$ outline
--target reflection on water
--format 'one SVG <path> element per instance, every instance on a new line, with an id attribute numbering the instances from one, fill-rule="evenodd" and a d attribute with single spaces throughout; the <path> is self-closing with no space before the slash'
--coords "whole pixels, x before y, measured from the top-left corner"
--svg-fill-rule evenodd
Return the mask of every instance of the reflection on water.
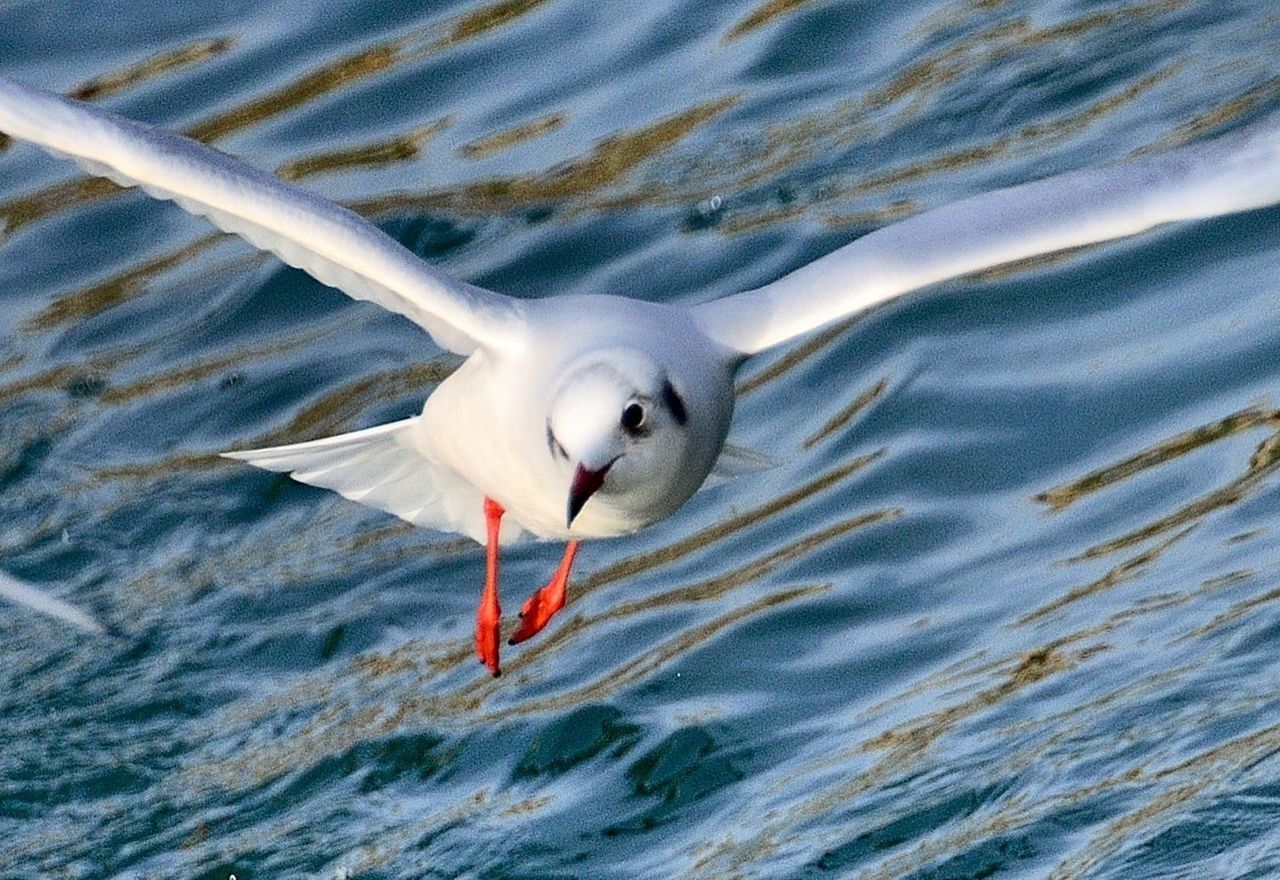
<path id="1" fill-rule="evenodd" d="M 549 133 L 563 126 L 567 119 L 564 113 L 550 113 L 503 131 L 496 132 L 472 141 L 459 148 L 460 153 L 469 158 L 478 159 L 510 148 L 516 145 Z"/>
<path id="2" fill-rule="evenodd" d="M 725 42 L 731 41 L 759 28 L 807 3 L 814 2 L 814 0 L 767 0 L 740 20 L 725 34 Z"/>
<path id="3" fill-rule="evenodd" d="M 183 68 L 204 63 L 235 48 L 235 39 L 226 37 L 200 39 L 159 52 L 123 69 L 109 72 L 96 76 L 68 92 L 69 96 L 82 100 L 96 100 L 118 92 L 125 91 L 149 80 L 158 78 Z"/>
<path id="4" fill-rule="evenodd" d="M 90 317 L 143 294 L 154 279 L 161 274 L 181 266 L 206 251 L 220 240 L 221 234 L 214 233 L 202 237 L 174 251 L 150 258 L 117 274 L 75 292 L 58 296 L 39 312 L 24 322 L 24 329 L 32 331 L 51 330 Z"/>
<path id="5" fill-rule="evenodd" d="M 597 142 L 589 152 L 539 174 L 483 180 L 468 184 L 459 191 L 442 191 L 417 195 L 403 194 L 353 205 L 357 211 L 367 214 L 441 209 L 465 215 L 517 212 L 560 202 L 588 202 L 595 196 L 622 182 L 626 175 L 642 164 L 664 154 L 697 129 L 733 107 L 738 97 L 728 96 L 701 103 L 638 129 L 609 137 Z M 649 201 L 649 197 L 626 195 L 606 199 L 609 208 L 615 209 Z"/>
<path id="6" fill-rule="evenodd" d="M 161 51 L 123 69 L 104 73 L 93 77 L 68 92 L 71 97 L 88 101 L 97 100 L 115 93 L 125 91 L 146 81 L 186 67 L 201 63 L 231 50 L 235 44 L 232 38 L 201 38 L 173 48 Z M 8 136 L 0 133 L 0 152 L 13 143 Z"/>
<path id="7" fill-rule="evenodd" d="M 314 155 L 289 162 L 276 169 L 276 174 L 284 179 L 293 181 L 319 174 L 330 173 L 365 166 L 382 166 L 415 159 L 421 155 L 423 144 L 438 135 L 452 124 L 452 118 L 446 118 L 425 124 L 405 133 L 386 140 Z"/>
<path id="8" fill-rule="evenodd" d="M 279 88 L 188 126 L 183 134 L 206 143 L 212 143 L 290 112 L 342 89 L 347 89 L 372 76 L 477 37 L 514 20 L 540 6 L 547 0 L 504 0 L 464 14 L 443 27 L 434 23 L 411 31 L 395 39 L 371 46 L 309 70 Z M 78 97 L 93 97 L 122 90 L 185 65 L 206 61 L 234 46 L 233 39 L 220 38 L 165 52 L 123 70 L 100 75 L 72 93 Z M 0 205 L 0 219 L 4 220 L 6 233 L 73 206 L 118 192 L 119 188 L 102 179 L 70 181 Z"/>
<path id="9" fill-rule="evenodd" d="M 1039 494 L 1036 498 L 1056 509 L 1061 509 L 1087 495 L 1242 431 L 1259 426 L 1280 428 L 1280 411 L 1249 409 L 1177 436 L 1071 483 Z M 1240 502 L 1262 485 L 1280 461 L 1280 433 L 1271 433 L 1258 444 L 1240 476 L 1142 526 L 1113 539 L 1091 546 L 1073 561 L 1108 555 L 1165 533 L 1197 522 L 1213 512 Z"/>
<path id="10" fill-rule="evenodd" d="M 0 155 L 0 210 L 11 329 L 0 352 L 0 551 L 6 568 L 130 634 L 112 645 L 66 634 L 55 622 L 0 614 L 7 748 L 0 764 L 1 873 L 17 876 L 531 876 L 726 877 L 1223 876 L 1275 874 L 1280 560 L 1272 547 L 1277 429 L 1274 211 L 987 272 L 817 333 L 744 369 L 735 441 L 767 452 L 779 466 L 709 488 L 658 528 L 585 546 L 568 608 L 493 681 L 476 668 L 469 635 L 483 558 L 473 542 L 420 530 L 321 492 L 217 458 L 218 451 L 310 439 L 408 415 L 457 364 L 396 319 L 325 293 L 300 274 L 133 196 L 9 148 Z M 527 291 L 620 289 L 654 299 L 702 299 L 761 282 L 881 224 L 993 186 L 1197 138 L 1274 108 L 1280 19 L 1267 8 L 1160 0 L 1057 9 L 1017 0 L 963 0 L 861 8 L 822 0 L 753 0 L 601 16 L 568 0 L 470 1 L 439 11 L 328 4 L 285 21 L 264 73 L 259 22 L 235 13 L 150 41 L 143 30 L 77 65 L 78 95 L 99 100 L 163 92 L 190 133 L 340 198 L 465 277 Z M 510 600 L 545 579 L 557 551 L 533 544 L 503 560 Z M 0 11 L 0 46 L 62 8 Z M 411 94 L 410 111 L 391 117 L 381 96 Z M 38 67 L 4 71 L 38 82 Z"/>

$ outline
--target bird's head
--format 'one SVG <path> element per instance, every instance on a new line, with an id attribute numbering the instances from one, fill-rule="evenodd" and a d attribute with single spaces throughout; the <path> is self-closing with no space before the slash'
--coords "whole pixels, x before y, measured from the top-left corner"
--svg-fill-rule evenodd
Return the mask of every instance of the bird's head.
<path id="1" fill-rule="evenodd" d="M 590 356 L 571 366 L 553 395 L 546 430 L 548 451 L 566 477 L 566 526 L 570 528 L 589 500 L 596 499 L 590 508 L 614 522 L 632 520 L 631 529 L 668 515 L 698 488 L 709 470 L 724 439 L 721 413 L 703 414 L 696 409 L 697 400 L 670 371 L 644 353 L 626 349 L 610 349 Z"/>

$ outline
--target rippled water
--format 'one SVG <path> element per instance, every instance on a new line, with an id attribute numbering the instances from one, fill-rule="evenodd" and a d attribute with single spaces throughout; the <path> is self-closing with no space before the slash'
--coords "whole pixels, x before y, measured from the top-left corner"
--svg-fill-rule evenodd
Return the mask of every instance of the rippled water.
<path id="1" fill-rule="evenodd" d="M 507 652 L 503 679 L 488 679 L 469 645 L 483 551 L 212 453 L 352 429 L 407 415 L 455 364 L 406 322 L 328 290 L 176 210 L 86 179 L 29 148 L 0 152 L 0 567 L 94 612 L 124 635 L 99 639 L 0 605 L 0 875 L 7 877 L 987 877 L 1264 877 L 1280 872 L 1280 555 L 1275 546 L 1280 450 L 1280 209 L 1180 227 L 1127 242 L 943 286 L 758 360 L 744 372 L 733 440 L 775 457 L 778 468 L 708 489 L 667 522 L 629 538 L 586 544 L 569 608 L 535 641 Z M 458 276 L 525 297 L 601 291 L 692 303 L 766 281 L 893 218 L 990 188 L 1228 129 L 1280 104 L 1280 15 L 1268 0 L 858 2 L 755 0 L 605 4 L 568 0 L 433 3 L 16 2 L 0 4 L 0 69 L 196 135 L 355 207 Z M 512 608 L 555 567 L 558 547 L 526 544 L 508 554 L 504 595 Z"/>

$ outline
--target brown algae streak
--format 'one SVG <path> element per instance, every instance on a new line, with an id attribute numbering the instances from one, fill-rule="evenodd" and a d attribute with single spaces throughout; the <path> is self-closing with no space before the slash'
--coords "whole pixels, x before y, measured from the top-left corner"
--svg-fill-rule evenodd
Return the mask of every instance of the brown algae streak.
<path id="1" fill-rule="evenodd" d="M 803 441 L 802 449 L 809 450 L 845 427 L 862 412 L 880 398 L 888 387 L 888 377 L 883 377 L 870 388 L 858 394 L 853 400 L 815 432 Z"/>
<path id="2" fill-rule="evenodd" d="M 1280 99 L 1280 76 L 1273 76 L 1210 109 L 1180 124 L 1171 132 L 1150 147 L 1136 152 L 1146 152 L 1162 150 L 1183 144 L 1217 131 L 1256 110 L 1270 106 Z"/>
<path id="3" fill-rule="evenodd" d="M 1177 435 L 1112 465 L 1102 468 L 1076 480 L 1039 493 L 1035 499 L 1048 505 L 1051 512 L 1056 512 L 1093 493 L 1246 430 L 1264 426 L 1272 431 L 1256 447 L 1243 474 L 1227 483 L 1188 502 L 1169 513 L 1113 539 L 1093 545 L 1067 562 L 1075 562 L 1101 557 L 1138 544 L 1169 531 L 1197 523 L 1214 512 L 1237 503 L 1255 491 L 1275 470 L 1280 461 L 1280 410 L 1249 408 L 1219 420 Z"/>
<path id="4" fill-rule="evenodd" d="M 767 367 L 737 384 L 735 394 L 739 398 L 771 383 L 776 381 L 814 356 L 825 349 L 845 334 L 853 326 L 862 320 L 866 313 L 840 321 L 799 344 L 789 348 L 785 354 Z"/>
<path id="5" fill-rule="evenodd" d="M 26 331 L 47 331 L 94 316 L 142 295 L 158 274 L 178 268 L 209 249 L 224 238 L 223 233 L 210 233 L 167 253 L 151 257 L 113 276 L 78 290 L 58 296 L 40 311 L 23 322 L 21 328 Z"/>
<path id="6" fill-rule="evenodd" d="M 539 7 L 548 0 L 506 0 L 457 17 L 441 31 L 441 26 L 433 22 L 390 40 L 370 46 L 310 70 L 275 89 L 187 127 L 183 134 L 208 144 L 275 118 L 396 66 L 408 63 L 481 35 L 517 19 Z M 60 183 L 0 205 L 0 218 L 7 234 L 17 228 L 72 206 L 110 196 L 121 188 L 98 178 Z M 138 83 L 138 75 L 108 74 L 101 79 L 120 82 L 119 90 Z M 156 76 L 176 68 L 181 58 L 148 69 L 148 76 Z M 212 48 L 224 52 L 234 45 L 232 37 L 213 42 Z"/>
<path id="7" fill-rule="evenodd" d="M 724 35 L 723 42 L 728 43 L 777 19 L 796 10 L 797 8 L 814 2 L 814 0 L 768 0 L 739 21 Z"/>
<path id="8" fill-rule="evenodd" d="M 1237 504 L 1259 488 L 1264 480 L 1272 474 L 1280 462 L 1276 454 L 1280 447 L 1280 435 L 1272 435 L 1261 443 L 1252 457 L 1249 468 L 1241 477 L 1188 503 L 1166 516 L 1117 538 L 1091 547 L 1072 561 L 1099 557 L 1136 544 L 1189 523 L 1194 523 L 1219 510 Z"/>
<path id="9" fill-rule="evenodd" d="M 1015 625 L 1024 626 L 1038 621 L 1067 606 L 1086 598 L 1106 592 L 1147 572 L 1166 551 L 1189 534 L 1195 527 L 1187 527 L 1169 538 L 1114 566 L 1102 576 L 1088 583 L 1071 589 L 1061 596 L 1022 616 Z"/>
<path id="10" fill-rule="evenodd" d="M 321 174 L 345 171 L 352 169 L 386 166 L 419 158 L 423 151 L 423 145 L 448 128 L 454 121 L 453 115 L 425 124 L 386 139 L 353 147 L 318 153 L 287 162 L 276 169 L 276 175 L 290 182 Z"/>
<path id="11" fill-rule="evenodd" d="M 90 101 L 123 91 L 150 80 L 184 68 L 211 60 L 229 51 L 235 46 L 236 40 L 232 37 L 198 39 L 175 48 L 159 52 L 120 70 L 95 76 L 68 92 L 68 96 L 76 99 Z"/>
<path id="12" fill-rule="evenodd" d="M 161 51 L 125 68 L 95 76 L 67 92 L 68 96 L 79 100 L 92 101 L 126 90 L 138 84 L 176 70 L 204 62 L 227 52 L 236 45 L 233 37 L 198 39 L 172 49 Z M 12 138 L 0 132 L 0 152 L 12 143 Z"/>
<path id="13" fill-rule="evenodd" d="M 547 114 L 498 132 L 478 138 L 460 147 L 457 152 L 470 159 L 480 159 L 511 148 L 517 145 L 555 131 L 564 125 L 568 118 L 566 113 L 557 112 Z"/>
<path id="14" fill-rule="evenodd" d="M 1073 481 L 1048 489 L 1034 496 L 1036 500 L 1046 504 L 1052 512 L 1057 512 L 1096 492 L 1128 479 L 1150 469 L 1167 463 L 1226 438 L 1261 425 L 1276 429 L 1280 428 L 1280 411 L 1250 407 L 1219 420 L 1176 435 L 1111 465 L 1101 468 Z"/>
<path id="15" fill-rule="evenodd" d="M 454 189 L 414 194 L 401 194 L 365 200 L 348 205 L 359 213 L 368 214 L 429 208 L 442 209 L 465 215 L 486 215 L 521 211 L 555 202 L 586 202 L 578 207 L 590 207 L 587 198 L 619 182 L 636 167 L 662 153 L 738 102 L 739 95 L 730 95 L 694 105 L 635 130 L 614 135 L 598 141 L 588 153 L 542 172 L 527 175 L 492 178 L 473 182 Z"/>
<path id="16" fill-rule="evenodd" d="M 508 24 L 530 13 L 545 4 L 549 0 L 501 0 L 482 7 L 474 12 L 466 13 L 457 18 L 446 36 L 432 47 L 442 48 L 476 38 Z"/>

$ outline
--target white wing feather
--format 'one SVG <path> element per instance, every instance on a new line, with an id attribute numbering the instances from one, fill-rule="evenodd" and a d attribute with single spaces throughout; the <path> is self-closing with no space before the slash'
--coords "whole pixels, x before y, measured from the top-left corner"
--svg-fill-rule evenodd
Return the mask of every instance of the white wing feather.
<path id="1" fill-rule="evenodd" d="M 356 299 L 368 300 L 406 317 L 427 330 L 440 345 L 460 354 L 470 354 L 476 347 L 503 348 L 517 340 L 523 312 L 519 302 L 454 279 L 433 268 L 362 217 L 323 198 L 286 184 L 272 175 L 180 135 L 138 123 L 91 106 L 0 78 L 0 131 L 75 160 L 92 174 L 106 177 L 123 186 L 138 186 L 153 196 L 169 200 L 262 248 Z"/>
<path id="2" fill-rule="evenodd" d="M 284 446 L 224 453 L 224 457 L 245 461 L 259 468 L 290 474 L 295 480 L 334 491 L 351 500 L 389 512 L 413 524 L 442 531 L 461 533 L 483 543 L 486 535 L 482 493 L 455 472 L 423 455 L 416 439 L 421 416 L 336 436 Z M 501 539 L 504 544 L 522 538 L 524 533 L 509 517 L 503 523 Z"/>
<path id="3" fill-rule="evenodd" d="M 695 308 L 696 321 L 709 337 L 732 350 L 751 355 L 897 296 L 943 280 L 1045 254 L 1134 235 L 1162 224 L 1256 209 L 1280 201 L 1280 114 L 1220 138 L 1106 167 L 1077 171 L 969 198 L 879 229 L 761 288 L 706 303 Z"/>

